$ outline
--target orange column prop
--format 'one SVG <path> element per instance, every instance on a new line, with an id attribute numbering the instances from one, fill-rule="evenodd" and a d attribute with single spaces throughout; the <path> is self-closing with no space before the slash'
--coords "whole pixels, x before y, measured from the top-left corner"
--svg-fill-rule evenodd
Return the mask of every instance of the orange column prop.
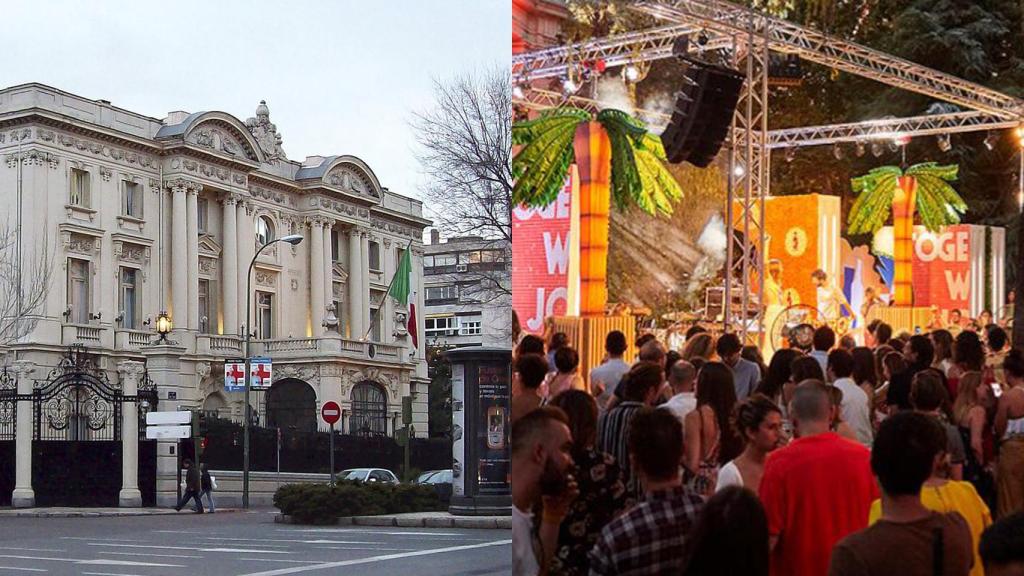
<path id="1" fill-rule="evenodd" d="M 599 123 L 592 121 L 579 124 L 575 134 L 574 148 L 579 174 L 580 232 L 580 301 L 579 312 L 581 316 L 604 316 L 607 299 L 607 265 L 609 226 L 611 154 L 609 138 Z"/>
<path id="2" fill-rule="evenodd" d="M 903 176 L 898 179 L 898 187 L 894 194 L 893 205 L 894 229 L 894 301 L 897 306 L 913 306 L 912 282 L 913 264 L 913 233 L 917 183 L 914 177 Z"/>

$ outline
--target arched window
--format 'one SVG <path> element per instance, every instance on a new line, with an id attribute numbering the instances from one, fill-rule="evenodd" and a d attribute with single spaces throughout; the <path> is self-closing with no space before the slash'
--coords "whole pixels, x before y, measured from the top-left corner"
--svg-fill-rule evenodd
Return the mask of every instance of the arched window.
<path id="1" fill-rule="evenodd" d="M 267 420 L 267 426 L 274 428 L 279 427 L 287 430 L 316 431 L 317 424 L 316 396 L 312 387 L 304 381 L 296 379 L 286 379 L 274 383 L 267 394 L 266 404 Z"/>
<path id="2" fill-rule="evenodd" d="M 387 426 L 387 400 L 384 388 L 372 382 L 363 382 L 354 386 L 352 393 L 352 415 L 350 419 L 350 433 L 367 436 L 380 436 L 386 434 Z"/>
<path id="3" fill-rule="evenodd" d="M 256 238 L 257 248 L 266 244 L 274 239 L 274 228 L 271 219 L 267 216 L 260 216 L 256 222 Z"/>

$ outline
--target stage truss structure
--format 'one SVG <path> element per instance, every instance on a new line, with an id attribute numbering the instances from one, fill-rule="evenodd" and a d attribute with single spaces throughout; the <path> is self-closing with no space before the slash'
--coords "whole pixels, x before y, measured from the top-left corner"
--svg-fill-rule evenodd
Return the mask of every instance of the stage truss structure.
<path id="1" fill-rule="evenodd" d="M 690 43 L 691 51 L 729 50 L 735 66 L 748 75 L 736 112 L 728 145 L 729 162 L 727 218 L 730 223 L 739 223 L 743 232 L 743 253 L 736 259 L 729 255 L 725 285 L 728 292 L 735 282 L 743 292 L 743 313 L 747 310 L 747 296 L 763 301 L 763 264 L 759 248 L 764 245 L 763 215 L 764 199 L 769 195 L 771 150 L 807 146 L 1011 128 L 1024 123 L 1024 100 L 856 43 L 844 40 L 722 0 L 677 0 L 673 2 L 642 1 L 634 8 L 668 23 L 664 26 L 512 56 L 512 82 L 523 94 L 515 103 L 534 109 L 568 104 L 595 111 L 602 105 L 595 100 L 532 87 L 534 81 L 567 77 L 600 61 L 609 68 L 672 57 L 677 38 L 699 33 L 702 42 Z M 948 102 L 967 110 L 930 115 L 768 131 L 768 64 L 770 52 L 795 55 L 805 60 Z M 753 322 L 742 313 L 736 314 L 726 293 L 723 323 L 748 341 L 762 344 L 766 336 L 761 315 Z M 637 111 L 652 127 L 665 126 L 669 117 L 654 111 Z M 758 239 L 757 250 L 750 250 L 752 234 Z M 1020 161 L 1024 173 L 1024 152 Z"/>

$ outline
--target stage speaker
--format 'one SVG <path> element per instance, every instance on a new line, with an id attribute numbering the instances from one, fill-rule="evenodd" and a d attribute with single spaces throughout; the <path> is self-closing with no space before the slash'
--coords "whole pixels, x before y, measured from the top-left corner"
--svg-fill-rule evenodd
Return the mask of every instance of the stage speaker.
<path id="1" fill-rule="evenodd" d="M 731 69 L 686 58 L 689 65 L 685 74 L 683 88 L 676 92 L 676 100 L 669 124 L 661 136 L 668 160 L 673 163 L 687 161 L 698 167 L 706 167 L 713 161 L 728 134 L 745 78 L 741 73 Z"/>

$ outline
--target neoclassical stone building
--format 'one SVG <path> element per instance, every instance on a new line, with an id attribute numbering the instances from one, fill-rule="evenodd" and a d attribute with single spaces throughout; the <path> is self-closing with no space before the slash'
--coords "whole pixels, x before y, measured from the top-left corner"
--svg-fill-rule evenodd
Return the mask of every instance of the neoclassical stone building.
<path id="1" fill-rule="evenodd" d="M 114 381 L 121 361 L 139 361 L 158 389 L 161 410 L 197 407 L 238 419 L 242 412 L 242 394 L 223 390 L 224 359 L 241 357 L 247 297 L 251 302 L 252 353 L 274 359 L 274 387 L 251 402 L 261 421 L 271 425 L 310 426 L 324 401 L 336 400 L 344 409 L 343 429 L 391 435 L 400 424 L 402 397 L 412 394 L 417 435 L 427 434 L 427 388 L 422 313 L 418 314 L 419 349 L 413 348 L 404 324 L 407 312 L 385 293 L 405 248 L 411 240 L 414 301 L 421 312 L 424 308 L 422 231 L 428 224 L 419 201 L 387 190 L 366 163 L 352 155 L 312 156 L 301 162 L 288 159 L 265 102 L 245 122 L 226 112 L 172 112 L 161 120 L 38 84 L 26 84 L 0 90 L 0 196 L 7 225 L 13 230 L 20 213 L 22 260 L 52 262 L 52 282 L 30 333 L 0 351 L 7 366 L 16 360 L 36 366 L 33 378 L 44 378 L 70 344 L 84 345 Z M 304 236 L 300 245 L 274 243 L 254 260 L 250 293 L 246 294 L 248 266 L 260 244 L 292 233 Z M 165 310 L 174 322 L 169 344 L 154 345 L 156 319 Z"/>

